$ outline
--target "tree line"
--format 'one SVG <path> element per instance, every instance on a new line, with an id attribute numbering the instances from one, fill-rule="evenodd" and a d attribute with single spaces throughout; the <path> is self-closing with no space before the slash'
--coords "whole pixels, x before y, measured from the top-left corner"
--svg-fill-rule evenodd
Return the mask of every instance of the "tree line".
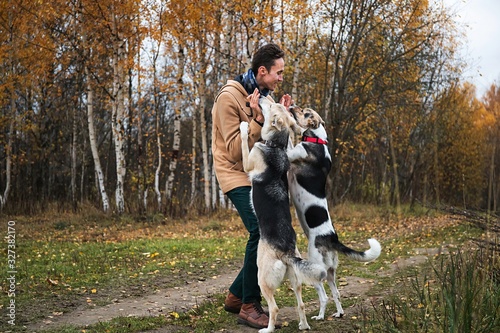
<path id="1" fill-rule="evenodd" d="M 211 161 L 211 109 L 215 95 L 225 82 L 248 69 L 253 52 L 264 43 L 276 42 L 286 51 L 285 81 L 274 94 L 276 101 L 285 93 L 290 93 L 297 104 L 317 110 L 326 122 L 333 167 L 329 176 L 328 191 L 332 205 L 346 200 L 387 205 L 399 208 L 402 203 L 440 204 L 444 203 L 496 212 L 500 194 L 497 146 L 499 135 L 500 90 L 494 83 L 480 101 L 476 96 L 475 87 L 461 78 L 466 62 L 457 55 L 461 30 L 454 22 L 451 10 L 440 3 L 423 0 L 289 0 L 246 1 L 203 0 L 194 2 L 142 0 L 1 0 L 0 10 L 0 213 L 36 213 L 53 206 L 65 210 L 93 205 L 107 212 L 160 213 L 179 216 L 193 209 L 203 213 L 226 207 L 226 201 L 217 184 Z"/>

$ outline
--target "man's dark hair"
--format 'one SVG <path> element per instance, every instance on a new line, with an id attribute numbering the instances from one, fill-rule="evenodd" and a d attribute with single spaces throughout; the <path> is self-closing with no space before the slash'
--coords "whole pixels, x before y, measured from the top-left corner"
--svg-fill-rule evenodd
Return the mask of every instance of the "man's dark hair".
<path id="1" fill-rule="evenodd" d="M 252 59 L 251 68 L 255 75 L 256 75 L 260 66 L 264 66 L 269 72 L 271 68 L 275 63 L 275 59 L 276 60 L 280 58 L 284 58 L 284 52 L 277 44 L 273 43 L 269 43 L 259 48 L 254 54 Z"/>

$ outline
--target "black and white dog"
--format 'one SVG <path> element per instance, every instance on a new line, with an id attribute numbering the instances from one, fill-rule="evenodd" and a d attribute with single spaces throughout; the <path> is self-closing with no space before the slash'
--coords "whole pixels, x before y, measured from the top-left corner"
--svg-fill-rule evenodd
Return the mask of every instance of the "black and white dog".
<path id="1" fill-rule="evenodd" d="M 327 135 L 323 121 L 317 112 L 308 108 L 292 107 L 291 111 L 300 127 L 305 129 L 302 134 L 302 141 L 290 150 L 288 154 L 291 165 L 288 176 L 290 195 L 293 201 L 299 221 L 308 239 L 308 261 L 323 265 L 327 271 L 327 282 L 331 290 L 337 309 L 333 317 L 341 317 L 344 312 L 341 305 L 335 280 L 338 263 L 338 251 L 355 260 L 365 262 L 375 260 L 381 254 L 381 247 L 378 241 L 374 239 L 369 239 L 370 249 L 364 252 L 354 250 L 342 244 L 339 240 L 330 218 L 326 196 L 326 186 L 327 176 L 331 168 L 332 163 L 327 144 Z M 318 315 L 311 318 L 318 320 L 324 319 L 328 298 L 322 282 L 313 285 L 319 294 L 320 310 Z"/>
<path id="2" fill-rule="evenodd" d="M 277 319 L 278 309 L 274 296 L 275 291 L 280 285 L 285 277 L 289 278 L 297 300 L 297 308 L 299 315 L 299 330 L 310 329 L 305 314 L 305 307 L 301 297 L 303 281 L 310 284 L 322 284 L 327 274 L 323 264 L 315 264 L 301 258 L 296 246 L 296 234 L 292 226 L 292 220 L 290 210 L 287 174 L 290 164 L 287 154 L 287 146 L 289 141 L 290 129 L 301 131 L 295 121 L 281 104 L 270 104 L 261 98 L 261 104 L 265 121 L 261 133 L 264 142 L 256 142 L 250 152 L 248 142 L 248 123 L 244 122 L 240 123 L 244 170 L 248 173 L 252 183 L 252 203 L 259 222 L 260 236 L 257 255 L 258 275 L 258 282 L 269 309 L 269 323 L 267 328 L 261 329 L 259 333 L 269 333 L 274 331 Z"/>

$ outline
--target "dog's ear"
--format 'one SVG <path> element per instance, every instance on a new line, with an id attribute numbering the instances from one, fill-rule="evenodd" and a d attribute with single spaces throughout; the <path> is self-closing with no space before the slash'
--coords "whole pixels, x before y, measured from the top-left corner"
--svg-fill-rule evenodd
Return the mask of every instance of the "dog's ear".
<path id="1" fill-rule="evenodd" d="M 273 115 L 271 125 L 277 129 L 279 131 L 281 131 L 284 125 L 284 119 L 280 116 L 278 114 L 274 114 L 276 115 Z"/>
<path id="2" fill-rule="evenodd" d="M 298 105 L 294 104 L 290 106 L 288 110 L 293 114 L 302 112 L 302 107 L 301 109 Z"/>
<path id="3" fill-rule="evenodd" d="M 325 126 L 325 122 L 319 114 L 315 111 L 314 112 L 317 117 L 319 121 L 318 128 L 320 123 L 322 125 Z"/>

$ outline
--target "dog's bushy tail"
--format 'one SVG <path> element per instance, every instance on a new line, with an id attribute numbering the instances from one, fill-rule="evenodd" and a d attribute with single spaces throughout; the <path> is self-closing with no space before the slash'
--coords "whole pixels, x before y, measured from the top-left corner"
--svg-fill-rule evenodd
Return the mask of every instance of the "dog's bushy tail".
<path id="1" fill-rule="evenodd" d="M 302 282 L 311 285 L 324 281 L 326 278 L 327 273 L 325 269 L 322 265 L 316 264 L 304 259 L 297 257 L 293 256 L 288 258 L 290 263 L 294 268 Z"/>
<path id="2" fill-rule="evenodd" d="M 346 246 L 340 242 L 334 242 L 334 248 L 339 252 L 354 260 L 362 262 L 368 262 L 374 260 L 378 258 L 381 252 L 381 247 L 380 243 L 376 240 L 372 238 L 373 239 L 367 239 L 370 245 L 370 249 L 363 252 L 357 251 Z"/>

